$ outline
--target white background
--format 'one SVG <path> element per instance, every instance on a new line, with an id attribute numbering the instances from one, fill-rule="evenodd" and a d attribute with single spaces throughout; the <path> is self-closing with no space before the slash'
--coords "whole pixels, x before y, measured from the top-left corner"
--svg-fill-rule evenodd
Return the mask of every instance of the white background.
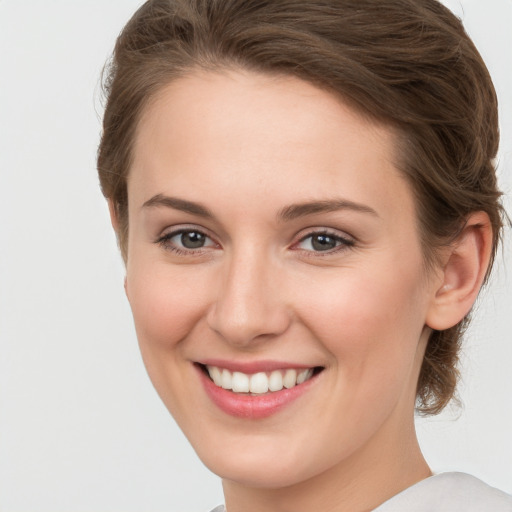
<path id="1" fill-rule="evenodd" d="M 140 361 L 128 306 L 123 293 L 123 268 L 108 221 L 107 208 L 97 185 L 95 154 L 100 131 L 99 73 L 122 26 L 140 2 L 135 0 L 0 0 L 0 512 L 59 512 L 204 511 L 222 500 L 220 481 L 204 469 L 153 391 Z M 512 251 L 509 228 L 505 252 L 508 270 L 501 260 L 491 286 L 482 296 L 474 325 L 466 340 L 461 393 L 465 407 L 419 423 L 419 434 L 425 454 L 435 471 L 465 470 L 512 494 Z M 448 3 L 462 17 L 488 64 L 500 97 L 502 134 L 499 168 L 502 189 L 508 194 L 506 205 L 512 212 L 512 0 L 453 0 Z"/>

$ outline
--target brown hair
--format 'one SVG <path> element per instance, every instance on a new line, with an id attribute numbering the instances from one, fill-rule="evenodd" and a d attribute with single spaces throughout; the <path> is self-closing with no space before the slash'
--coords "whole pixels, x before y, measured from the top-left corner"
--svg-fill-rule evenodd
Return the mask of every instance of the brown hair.
<path id="1" fill-rule="evenodd" d="M 112 200 L 119 222 L 118 238 L 123 257 L 127 258 L 127 178 L 137 123 L 149 99 L 171 81 L 195 69 L 223 69 L 236 67 L 259 72 L 293 75 L 337 94 L 362 113 L 394 127 L 399 135 L 399 167 L 408 180 L 416 197 L 419 224 L 426 264 L 435 264 L 436 249 L 456 237 L 469 213 L 482 210 L 489 215 L 493 229 L 493 259 L 500 236 L 503 215 L 493 162 L 498 146 L 497 98 L 489 74 L 478 52 L 458 19 L 437 0 L 149 0 L 137 11 L 119 36 L 104 84 L 107 98 L 102 137 L 98 153 L 98 168 L 103 195 Z M 457 365 L 461 336 L 468 321 L 466 317 L 461 323 L 445 331 L 434 331 L 429 340 L 420 374 L 417 391 L 419 412 L 432 414 L 439 412 L 453 396 L 458 376 Z"/>

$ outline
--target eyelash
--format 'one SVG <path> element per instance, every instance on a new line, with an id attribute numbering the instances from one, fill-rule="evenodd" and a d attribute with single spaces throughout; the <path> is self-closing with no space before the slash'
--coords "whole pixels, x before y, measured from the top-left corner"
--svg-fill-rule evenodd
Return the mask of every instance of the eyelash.
<path id="1" fill-rule="evenodd" d="M 206 237 L 204 238 L 214 243 L 205 247 L 212 247 L 215 243 L 210 236 L 209 236 L 202 230 L 195 228 L 182 228 L 167 233 L 158 238 L 155 243 L 161 246 L 165 250 L 170 251 L 178 255 L 192 256 L 203 254 L 205 246 L 194 249 L 178 247 L 171 242 L 173 238 L 186 233 L 200 235 Z"/>
<path id="2" fill-rule="evenodd" d="M 355 242 L 352 238 L 344 237 L 327 229 L 321 229 L 316 231 L 312 231 L 301 237 L 299 241 L 295 243 L 291 246 L 292 250 L 301 251 L 309 257 L 324 257 L 342 252 L 354 247 Z M 204 231 L 196 228 L 182 228 L 167 233 L 158 238 L 155 243 L 159 245 L 164 249 L 179 255 L 191 256 L 203 254 L 205 248 L 211 247 L 216 244 Z M 204 237 L 212 243 L 208 245 L 199 247 L 195 249 L 178 247 L 170 241 L 176 237 L 186 233 L 200 235 Z M 298 246 L 307 240 L 316 236 L 317 237 L 325 236 L 333 240 L 336 244 L 334 248 L 321 251 L 300 249 Z"/>
<path id="3" fill-rule="evenodd" d="M 301 251 L 309 257 L 325 257 L 348 250 L 355 246 L 355 240 L 351 238 L 342 236 L 339 234 L 326 229 L 317 230 L 311 231 L 301 238 L 293 247 L 297 246 L 310 238 L 324 236 L 333 240 L 337 244 L 334 248 L 323 251 L 305 250 Z M 296 250 L 302 250 L 298 248 Z"/>

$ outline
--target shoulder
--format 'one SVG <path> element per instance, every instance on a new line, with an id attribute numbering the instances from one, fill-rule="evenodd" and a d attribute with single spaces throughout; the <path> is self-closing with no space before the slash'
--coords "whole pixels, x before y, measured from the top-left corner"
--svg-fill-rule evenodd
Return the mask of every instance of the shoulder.
<path id="1" fill-rule="evenodd" d="M 512 512 L 512 496 L 490 486 L 475 477 L 462 473 L 442 473 L 429 478 L 418 483 L 392 498 L 377 508 L 374 512 L 403 512 L 413 510 L 417 512 L 485 512 L 492 510 L 494 512 Z"/>
<path id="2" fill-rule="evenodd" d="M 462 473 L 442 473 L 429 478 L 418 483 L 398 494 L 374 510 L 374 512 L 487 512 L 512 512 L 512 496 L 490 486 L 470 475 Z M 224 506 L 220 505 L 210 512 L 226 512 Z"/>

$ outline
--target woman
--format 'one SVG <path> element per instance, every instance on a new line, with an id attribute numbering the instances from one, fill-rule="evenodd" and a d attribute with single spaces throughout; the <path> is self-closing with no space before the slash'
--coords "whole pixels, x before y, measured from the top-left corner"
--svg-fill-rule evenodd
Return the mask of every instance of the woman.
<path id="1" fill-rule="evenodd" d="M 433 475 L 418 446 L 414 426 L 414 407 L 427 415 L 440 412 L 453 396 L 457 378 L 456 364 L 461 337 L 473 304 L 490 271 L 500 236 L 503 215 L 493 164 L 498 144 L 496 96 L 486 67 L 457 19 L 435 0 L 338 1 L 150 0 L 139 9 L 118 39 L 107 79 L 108 98 L 98 159 L 100 178 L 126 265 L 126 293 L 131 306 L 143 358 L 155 388 L 205 464 L 222 478 L 228 512 L 273 510 L 512 510 L 512 498 L 465 474 Z"/>

